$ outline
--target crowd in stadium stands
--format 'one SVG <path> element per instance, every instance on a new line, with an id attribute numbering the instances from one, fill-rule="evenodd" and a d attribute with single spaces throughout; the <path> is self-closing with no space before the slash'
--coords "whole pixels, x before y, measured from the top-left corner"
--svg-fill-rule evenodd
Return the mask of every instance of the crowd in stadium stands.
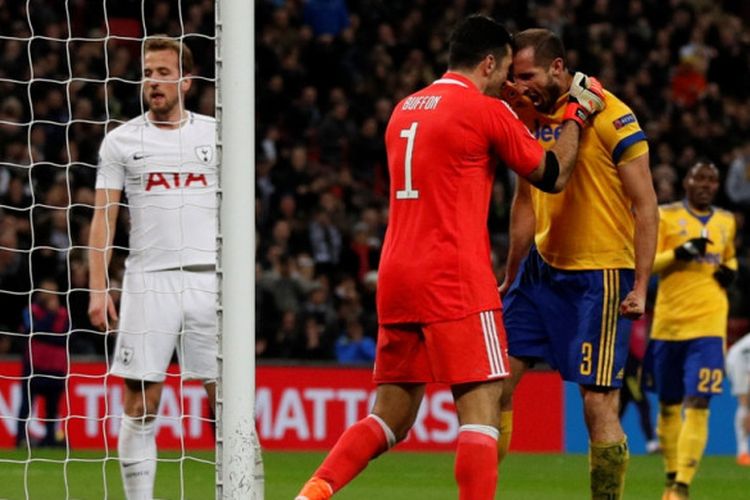
<path id="1" fill-rule="evenodd" d="M 649 139 L 654 180 L 660 203 L 681 198 L 680 180 L 698 156 L 708 157 L 720 167 L 724 187 L 717 204 L 736 212 L 740 276 L 731 292 L 731 338 L 748 328 L 750 313 L 750 161 L 750 5 L 741 1 L 578 0 L 494 1 L 256 0 L 256 87 L 257 353 L 261 358 L 338 359 L 342 362 L 372 361 L 376 321 L 374 302 L 379 252 L 388 218 L 388 180 L 383 135 L 392 107 L 403 97 L 440 76 L 446 67 L 448 33 L 460 17 L 473 12 L 486 12 L 515 30 L 541 25 L 561 34 L 568 51 L 569 66 L 595 76 L 633 108 Z M 188 99 L 188 109 L 214 115 L 213 0 L 182 0 L 181 16 L 175 0 L 144 0 L 145 22 L 141 22 L 141 0 L 106 2 L 38 0 L 26 11 L 27 0 L 7 0 L 0 5 L 0 296 L 0 331 L 22 333 L 22 311 L 31 303 L 27 292 L 48 277 L 57 281 L 70 314 L 72 354 L 103 354 L 109 342 L 88 323 L 86 250 L 98 148 L 105 129 L 140 114 L 140 41 L 127 39 L 158 33 L 181 35 L 196 55 L 196 80 Z M 499 174 L 489 221 L 498 278 L 502 278 L 512 178 Z M 21 352 L 23 344 L 18 336 L 0 334 L 0 352 Z M 124 250 L 113 257 L 112 287 L 120 287 Z M 116 246 L 125 248 L 127 231 L 117 230 Z M 123 210 L 118 224 L 128 223 Z"/>

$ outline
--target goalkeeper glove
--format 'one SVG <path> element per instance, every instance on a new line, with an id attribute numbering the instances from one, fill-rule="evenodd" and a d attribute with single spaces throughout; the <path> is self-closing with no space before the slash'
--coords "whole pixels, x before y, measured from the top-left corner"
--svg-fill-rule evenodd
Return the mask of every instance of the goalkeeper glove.
<path id="1" fill-rule="evenodd" d="M 714 279 L 718 282 L 721 287 L 726 289 L 731 285 L 735 278 L 737 273 L 736 271 L 724 265 L 720 265 L 719 267 L 713 274 Z"/>
<path id="2" fill-rule="evenodd" d="M 590 77 L 578 71 L 574 76 L 569 92 L 568 103 L 563 117 L 563 121 L 572 120 L 576 122 L 581 128 L 585 127 L 590 117 L 606 107 L 604 90 L 601 84 L 596 78 Z"/>
<path id="3" fill-rule="evenodd" d="M 689 240 L 674 249 L 674 255 L 677 260 L 689 261 L 699 256 L 705 256 L 708 243 L 712 243 L 712 241 L 704 237 L 697 237 Z"/>

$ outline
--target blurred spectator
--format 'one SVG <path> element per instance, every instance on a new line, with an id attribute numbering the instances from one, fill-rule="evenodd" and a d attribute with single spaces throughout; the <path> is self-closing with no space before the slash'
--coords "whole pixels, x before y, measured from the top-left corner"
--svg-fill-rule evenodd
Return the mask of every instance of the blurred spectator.
<path id="1" fill-rule="evenodd" d="M 673 167 L 666 163 L 662 163 L 653 168 L 652 177 L 658 202 L 660 204 L 668 203 L 674 201 L 677 196 L 677 187 L 678 177 L 677 173 Z"/>
<path id="2" fill-rule="evenodd" d="M 318 140 L 321 151 L 320 161 L 328 165 L 341 165 L 348 159 L 351 143 L 356 136 L 356 128 L 354 123 L 349 117 L 349 105 L 345 102 L 336 102 L 332 110 L 322 121 L 318 129 Z"/>
<path id="3" fill-rule="evenodd" d="M 361 302 L 362 306 L 362 323 L 365 329 L 365 334 L 374 338 L 377 334 L 378 325 L 376 307 L 377 272 L 378 271 L 370 271 L 364 277 L 363 282 Z"/>
<path id="4" fill-rule="evenodd" d="M 750 209 L 750 143 L 746 143 L 737 153 L 731 163 L 726 178 L 725 190 L 728 197 L 735 204 L 744 208 L 745 210 Z"/>
<path id="5" fill-rule="evenodd" d="M 88 286 L 88 268 L 86 260 L 82 256 L 77 258 L 71 258 L 70 265 L 70 281 L 67 302 L 70 308 L 71 334 L 70 344 L 71 352 L 78 354 L 96 354 L 103 355 L 105 351 L 105 334 L 97 331 L 91 323 L 87 314 L 89 297 Z M 111 284 L 116 287 L 116 281 Z"/>
<path id="6" fill-rule="evenodd" d="M 707 66 L 707 60 L 710 55 L 708 49 L 701 43 L 702 35 L 697 29 L 695 33 L 696 38 L 694 42 L 682 47 L 679 52 L 679 63 L 672 78 L 672 92 L 674 100 L 677 104 L 686 108 L 692 108 L 704 94 L 707 84 L 705 73 Z"/>
<path id="7" fill-rule="evenodd" d="M 297 348 L 294 354 L 295 358 L 306 360 L 326 360 L 332 358 L 332 349 L 330 344 L 330 340 L 325 330 L 325 326 L 318 321 L 314 316 L 310 316 L 305 319 L 301 338 L 297 343 Z"/>
<path id="8" fill-rule="evenodd" d="M 305 0 L 303 3 L 303 9 L 304 21 L 312 27 L 316 36 L 326 35 L 331 36 L 339 35 L 343 29 L 349 25 L 348 11 L 344 0 Z"/>
<path id="9" fill-rule="evenodd" d="M 301 334 L 298 322 L 298 315 L 293 311 L 284 311 L 281 315 L 281 320 L 273 338 L 269 344 L 267 350 L 267 356 L 277 358 L 293 358 L 297 353 L 297 346 L 301 340 Z"/>
<path id="10" fill-rule="evenodd" d="M 30 231 L 30 211 L 32 202 L 23 179 L 19 176 L 14 175 L 10 175 L 7 184 L 6 192 L 0 198 L 0 205 L 4 211 L 4 214 L 13 220 L 17 229 L 27 235 Z"/>
<path id="11" fill-rule="evenodd" d="M 319 208 L 309 226 L 309 233 L 312 255 L 316 265 L 316 271 L 320 274 L 331 274 L 338 264 L 341 255 L 343 242 L 341 232 L 338 227 L 332 224 L 330 213 L 323 208 Z"/>
<path id="12" fill-rule="evenodd" d="M 32 445 L 29 440 L 27 422 L 36 397 L 43 396 L 45 403 L 45 421 L 46 435 L 38 444 L 42 446 L 65 446 L 56 436 L 56 426 L 59 420 L 59 405 L 61 396 L 65 388 L 65 378 L 68 372 L 67 335 L 69 331 L 69 318 L 67 309 L 61 305 L 58 287 L 54 280 L 43 280 L 31 306 L 23 310 L 23 332 L 29 336 L 25 342 L 26 348 L 24 353 L 22 373 L 22 392 L 17 424 L 16 447 Z"/>
<path id="13" fill-rule="evenodd" d="M 321 327 L 321 335 L 326 337 L 330 336 L 335 329 L 338 318 L 331 302 L 329 291 L 329 286 L 326 280 L 322 279 L 310 291 L 307 298 L 302 307 L 302 313 L 306 320 L 305 329 L 307 329 L 307 319 L 313 318 L 317 324 Z"/>
<path id="14" fill-rule="evenodd" d="M 280 311 L 288 311 L 296 314 L 301 308 L 301 302 L 304 295 L 304 291 L 302 285 L 294 275 L 293 268 L 295 264 L 292 258 L 287 254 L 281 254 L 275 261 L 271 270 L 264 272 L 262 277 L 258 281 L 261 287 L 265 289 L 272 297 L 275 308 Z"/>
<path id="15" fill-rule="evenodd" d="M 16 332 L 22 321 L 22 311 L 28 304 L 30 288 L 30 278 L 27 254 L 20 251 L 16 230 L 11 218 L 0 218 L 0 301 L 2 305 L 0 309 L 0 330 L 7 333 Z"/>
<path id="16" fill-rule="evenodd" d="M 372 363 L 375 358 L 376 343 L 372 338 L 364 335 L 364 330 L 360 322 L 355 320 L 347 321 L 346 327 L 340 337 L 338 338 L 335 346 L 336 358 L 339 363 L 349 364 L 366 363 Z"/>
<path id="17" fill-rule="evenodd" d="M 356 278 L 361 281 L 369 271 L 376 269 L 380 250 L 380 241 L 371 235 L 371 230 L 369 225 L 363 221 L 355 223 L 353 230 L 353 235 L 350 248 L 355 258 Z"/>

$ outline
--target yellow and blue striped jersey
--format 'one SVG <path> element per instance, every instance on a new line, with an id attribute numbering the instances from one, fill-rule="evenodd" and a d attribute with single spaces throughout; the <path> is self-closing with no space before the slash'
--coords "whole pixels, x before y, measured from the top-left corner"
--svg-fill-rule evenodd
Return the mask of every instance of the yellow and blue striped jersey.
<path id="1" fill-rule="evenodd" d="M 713 208 L 705 214 L 695 213 L 683 201 L 660 206 L 660 226 L 654 270 L 660 277 L 655 307 L 651 338 L 659 340 L 687 340 L 699 337 L 712 336 L 725 337 L 727 327 L 728 301 L 726 292 L 712 276 L 721 264 L 736 271 L 737 267 L 734 244 L 735 232 L 735 220 L 732 213 L 718 208 Z M 705 256 L 688 262 L 679 261 L 674 258 L 674 249 L 689 240 L 698 237 L 707 237 L 710 241 Z"/>
<path id="2" fill-rule="evenodd" d="M 617 170 L 618 166 L 649 152 L 646 138 L 630 108 L 615 96 L 605 91 L 606 108 L 593 117 L 591 124 L 582 131 L 576 166 L 569 182 L 561 193 L 551 194 L 535 189 L 531 190 L 536 222 L 535 242 L 541 256 L 553 267 L 568 270 L 592 270 L 597 269 L 634 268 L 634 222 L 630 202 L 623 189 Z M 562 120 L 568 97 L 566 93 L 557 101 L 554 113 L 550 115 L 537 114 L 530 105 L 523 105 L 516 111 L 546 151 L 554 145 L 561 131 Z"/>

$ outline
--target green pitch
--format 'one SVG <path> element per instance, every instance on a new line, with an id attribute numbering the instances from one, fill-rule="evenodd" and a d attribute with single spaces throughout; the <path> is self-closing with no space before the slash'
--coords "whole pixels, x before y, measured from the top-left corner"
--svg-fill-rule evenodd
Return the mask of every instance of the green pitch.
<path id="1" fill-rule="evenodd" d="M 0 451 L 0 499 L 19 500 L 29 498 L 34 500 L 75 499 L 103 499 L 106 482 L 108 499 L 123 499 L 117 461 L 109 459 L 104 466 L 100 460 L 101 453 L 77 452 L 70 457 L 80 460 L 63 465 L 60 461 L 65 458 L 65 452 L 56 450 L 33 450 L 34 461 L 29 465 L 7 462 L 26 460 L 26 451 Z M 372 463 L 362 475 L 334 498 L 344 500 L 384 498 L 390 500 L 456 500 L 457 494 L 453 479 L 453 455 L 446 453 L 431 454 L 402 452 L 387 454 Z M 512 500 L 562 500 L 588 498 L 587 459 L 584 455 L 541 455 L 515 454 L 509 456 L 501 471 L 497 498 Z M 212 454 L 194 454 L 192 458 L 180 462 L 178 454 L 161 453 L 159 457 L 170 461 L 158 465 L 156 491 L 156 499 L 214 499 L 214 467 L 209 463 L 213 458 Z M 712 457 L 704 459 L 692 489 L 692 498 L 705 499 L 747 498 L 750 490 L 750 469 L 735 466 L 733 457 Z M 307 477 L 319 463 L 324 454 L 267 452 L 264 456 L 266 475 L 265 491 L 267 500 L 291 500 Z M 661 458 L 657 456 L 636 456 L 631 459 L 625 497 L 629 499 L 659 498 L 662 490 Z M 24 482 L 28 488 L 28 496 L 24 488 Z"/>

